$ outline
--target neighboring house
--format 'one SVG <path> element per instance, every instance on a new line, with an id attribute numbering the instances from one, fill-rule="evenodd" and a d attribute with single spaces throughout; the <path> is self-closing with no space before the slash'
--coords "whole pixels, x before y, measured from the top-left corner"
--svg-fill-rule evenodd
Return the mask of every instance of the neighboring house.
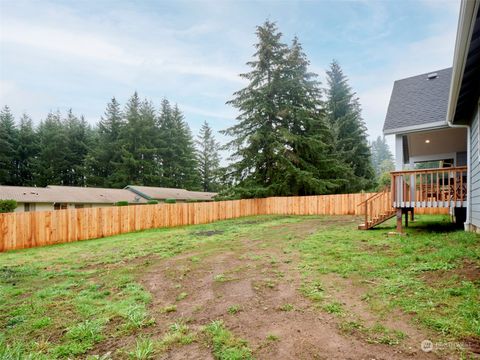
<path id="1" fill-rule="evenodd" d="M 480 143 L 479 139 L 480 51 L 480 27 L 479 8 L 480 0 L 463 0 L 461 4 L 453 67 L 395 81 L 384 125 L 384 135 L 395 135 L 396 161 L 396 169 L 392 174 L 392 205 L 395 210 L 385 209 L 380 213 L 368 219 L 362 228 L 368 228 L 397 215 L 397 230 L 402 232 L 402 214 L 406 214 L 405 221 L 408 225 L 408 212 L 413 216 L 415 208 L 448 208 L 458 223 L 464 222 L 467 230 L 480 228 Z M 364 203 L 366 208 L 371 204 Z"/>
<path id="2" fill-rule="evenodd" d="M 124 188 L 133 192 L 146 199 L 151 200 L 163 201 L 167 199 L 174 199 L 178 202 L 197 201 L 213 201 L 217 193 L 209 192 L 204 192 L 190 191 L 183 189 L 157 187 L 141 186 L 130 185 Z"/>
<path id="3" fill-rule="evenodd" d="M 12 186 L 0 186 L 0 199 L 8 199 L 15 200 L 18 205 L 16 212 L 27 211 L 37 211 L 95 207 L 102 207 L 111 206 L 120 201 L 127 201 L 131 204 L 138 204 L 147 203 L 147 200 L 127 190 L 123 189 L 90 188 L 84 187 L 55 186 L 51 185 L 44 188 Z"/>

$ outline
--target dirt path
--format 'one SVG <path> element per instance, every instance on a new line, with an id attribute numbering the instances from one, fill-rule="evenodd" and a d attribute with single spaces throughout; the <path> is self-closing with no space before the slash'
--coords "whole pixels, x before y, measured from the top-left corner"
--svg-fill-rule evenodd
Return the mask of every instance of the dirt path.
<path id="1" fill-rule="evenodd" d="M 191 329 L 198 329 L 214 320 L 223 320 L 227 328 L 237 336 L 247 340 L 255 358 L 266 359 L 436 359 L 437 355 L 420 351 L 420 342 L 431 335 L 414 327 L 406 315 L 399 312 L 394 314 L 387 320 L 381 319 L 369 309 L 362 299 L 367 289 L 358 285 L 354 280 L 329 276 L 325 277 L 325 292 L 341 302 L 350 315 L 342 317 L 331 315 L 319 308 L 318 304 L 301 295 L 302 277 L 298 267 L 299 261 L 297 253 L 286 250 L 286 239 L 297 241 L 322 228 L 326 220 L 309 219 L 298 223 L 285 224 L 280 227 L 267 228 L 259 238 L 245 238 L 209 253 L 187 254 L 152 266 L 141 281 L 153 296 L 151 311 L 156 320 L 155 327 L 148 329 L 149 335 L 161 337 L 170 324 L 180 320 L 187 321 Z M 351 324 L 350 316 L 370 327 L 379 323 L 391 330 L 400 330 L 407 336 L 398 345 L 374 343 L 357 328 L 345 329 L 345 324 Z M 201 341 L 189 345 L 173 347 L 159 359 L 212 359 L 211 351 Z M 172 304 L 176 304 L 176 311 L 164 313 L 160 310 Z"/>

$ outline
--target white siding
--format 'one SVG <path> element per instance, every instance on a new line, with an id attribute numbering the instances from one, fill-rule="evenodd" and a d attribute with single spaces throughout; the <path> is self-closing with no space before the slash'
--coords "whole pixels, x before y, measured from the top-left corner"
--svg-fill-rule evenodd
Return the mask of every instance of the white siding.
<path id="1" fill-rule="evenodd" d="M 470 168 L 471 176 L 470 192 L 471 204 L 471 223 L 480 229 L 480 159 L 479 157 L 480 147 L 479 135 L 480 137 L 479 128 L 479 119 L 478 107 L 477 112 L 474 117 L 471 123 L 471 147 L 470 151 L 471 163 L 471 170 Z"/>

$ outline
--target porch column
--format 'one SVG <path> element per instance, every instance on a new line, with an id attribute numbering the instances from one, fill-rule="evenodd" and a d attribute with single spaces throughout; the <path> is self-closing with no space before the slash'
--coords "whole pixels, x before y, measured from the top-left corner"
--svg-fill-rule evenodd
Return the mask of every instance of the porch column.
<path id="1" fill-rule="evenodd" d="M 403 142 L 403 136 L 399 134 L 395 134 L 395 170 L 399 171 L 404 169 L 403 168 L 404 163 Z"/>

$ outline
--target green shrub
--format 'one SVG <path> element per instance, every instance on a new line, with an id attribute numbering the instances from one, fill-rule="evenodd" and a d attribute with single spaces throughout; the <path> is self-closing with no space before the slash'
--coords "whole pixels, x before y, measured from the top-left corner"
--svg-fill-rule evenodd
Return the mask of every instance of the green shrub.
<path id="1" fill-rule="evenodd" d="M 176 199 L 166 199 L 165 198 L 164 203 L 171 204 L 172 204 L 176 203 Z"/>
<path id="2" fill-rule="evenodd" d="M 114 204 L 117 206 L 128 206 L 129 204 L 129 202 L 127 201 L 119 201 Z"/>
<path id="3" fill-rule="evenodd" d="M 147 204 L 157 204 L 160 203 L 156 200 L 148 200 Z"/>
<path id="4" fill-rule="evenodd" d="M 13 212 L 17 207 L 17 202 L 14 200 L 0 200 L 0 213 L 4 213 Z"/>
<path id="5" fill-rule="evenodd" d="M 195 199 L 187 199 L 186 202 L 188 203 L 192 203 L 201 202 L 199 200 Z"/>

